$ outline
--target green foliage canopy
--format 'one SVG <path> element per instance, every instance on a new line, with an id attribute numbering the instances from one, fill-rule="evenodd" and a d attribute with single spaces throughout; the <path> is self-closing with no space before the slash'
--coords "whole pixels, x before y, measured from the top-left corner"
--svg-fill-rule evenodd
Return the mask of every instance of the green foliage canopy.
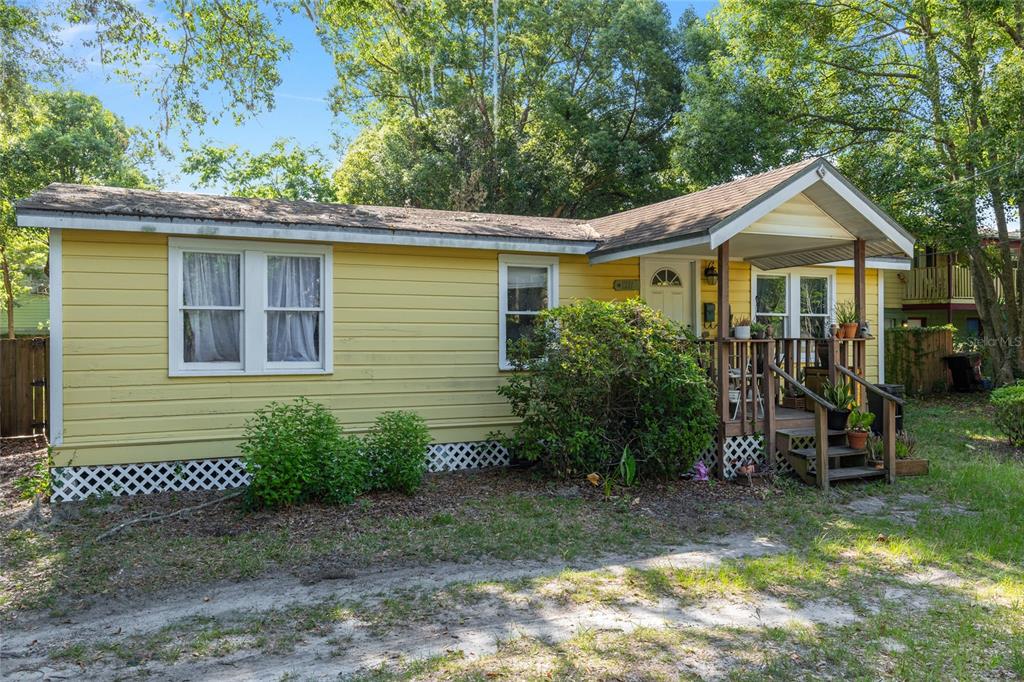
<path id="1" fill-rule="evenodd" d="M 189 150 L 182 166 L 183 172 L 198 175 L 196 186 L 223 186 L 234 196 L 325 202 L 335 202 L 336 196 L 331 175 L 332 166 L 320 151 L 300 146 L 280 138 L 272 144 L 270 150 L 259 154 L 239 150 L 237 146 L 220 147 L 210 144 Z"/>
<path id="2" fill-rule="evenodd" d="M 664 6 L 655 0 L 502 0 L 497 17 L 497 56 L 493 49 L 495 18 L 488 3 L 460 0 L 396 5 L 387 1 L 327 5 L 316 18 L 325 45 L 334 57 L 339 81 L 332 92 L 332 105 L 365 127 L 345 155 L 335 180 L 342 201 L 564 216 L 593 216 L 662 198 L 674 183 L 664 173 L 668 156 L 667 130 L 679 101 L 681 77 L 676 59 L 677 37 Z"/>

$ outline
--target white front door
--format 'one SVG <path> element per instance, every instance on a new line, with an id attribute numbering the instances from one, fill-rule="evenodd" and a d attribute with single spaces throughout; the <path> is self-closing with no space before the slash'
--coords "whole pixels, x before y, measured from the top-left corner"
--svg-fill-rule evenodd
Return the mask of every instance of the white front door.
<path id="1" fill-rule="evenodd" d="M 694 260 L 675 257 L 646 257 L 641 259 L 641 295 L 648 305 L 662 313 L 665 317 L 681 323 L 692 330 L 697 330 L 695 316 L 695 299 L 697 292 L 694 276 L 695 269 Z"/>

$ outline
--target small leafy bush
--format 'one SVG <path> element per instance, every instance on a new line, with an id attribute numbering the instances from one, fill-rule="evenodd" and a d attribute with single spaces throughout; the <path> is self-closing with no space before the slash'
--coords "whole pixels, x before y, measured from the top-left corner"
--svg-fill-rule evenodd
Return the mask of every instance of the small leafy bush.
<path id="1" fill-rule="evenodd" d="M 48 500 L 51 492 L 51 473 L 52 459 L 48 458 L 33 465 L 32 473 L 16 478 L 13 484 L 21 499 L 32 499 L 38 495 L 44 500 Z"/>
<path id="2" fill-rule="evenodd" d="M 252 479 L 248 492 L 249 504 L 260 507 L 282 507 L 313 500 L 320 500 L 333 503 L 349 503 L 367 488 L 369 469 L 359 438 L 344 435 L 335 417 L 323 405 L 299 398 L 288 404 L 274 402 L 258 411 L 246 423 L 242 441 L 239 446 Z"/>
<path id="3" fill-rule="evenodd" d="M 381 414 L 365 437 L 365 449 L 372 471 L 372 488 L 412 493 L 420 486 L 427 466 L 427 450 L 431 441 L 430 433 L 423 419 L 413 412 L 393 411 Z"/>
<path id="4" fill-rule="evenodd" d="M 519 457 L 536 461 L 556 475 L 614 474 L 628 451 L 638 476 L 673 476 L 688 470 L 710 441 L 715 424 L 714 396 L 707 374 L 698 364 L 699 348 L 687 330 L 668 320 L 637 299 L 614 302 L 586 300 L 540 313 L 532 336 L 511 347 L 509 357 L 518 370 L 497 391 L 511 403 L 512 412 L 522 420 L 507 442 Z"/>
<path id="5" fill-rule="evenodd" d="M 1015 385 L 1003 387 L 992 391 L 990 400 L 995 409 L 995 423 L 1012 445 L 1024 446 L 1024 381 L 1018 381 Z"/>

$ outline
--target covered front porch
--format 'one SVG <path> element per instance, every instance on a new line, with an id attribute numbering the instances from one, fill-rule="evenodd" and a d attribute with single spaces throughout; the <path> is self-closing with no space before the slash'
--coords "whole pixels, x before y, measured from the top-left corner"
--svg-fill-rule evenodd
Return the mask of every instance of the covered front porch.
<path id="1" fill-rule="evenodd" d="M 806 481 L 825 488 L 839 479 L 895 478 L 896 407 L 902 402 L 879 388 L 883 356 L 878 344 L 883 322 L 881 270 L 912 254 L 913 239 L 824 160 L 818 159 L 599 220 L 601 232 L 619 233 L 590 256 L 594 264 L 633 257 L 640 259 L 641 295 L 665 313 L 692 327 L 701 336 L 702 356 L 718 393 L 718 425 L 713 462 L 718 477 L 729 477 L 747 462 L 791 467 Z M 865 449 L 849 447 L 844 429 L 828 427 L 828 414 L 852 407 L 865 410 L 870 392 L 882 399 L 882 414 L 875 415 L 883 444 L 883 468 L 870 465 Z M 668 291 L 679 278 L 663 263 L 691 260 L 691 293 L 680 287 L 683 304 L 667 308 Z M 823 397 L 825 383 L 851 385 L 853 399 L 849 405 L 835 405 Z M 860 332 L 853 338 L 836 338 L 836 310 L 846 307 Z M 764 339 L 735 338 L 734 329 L 740 321 L 762 325 L 772 332 Z"/>

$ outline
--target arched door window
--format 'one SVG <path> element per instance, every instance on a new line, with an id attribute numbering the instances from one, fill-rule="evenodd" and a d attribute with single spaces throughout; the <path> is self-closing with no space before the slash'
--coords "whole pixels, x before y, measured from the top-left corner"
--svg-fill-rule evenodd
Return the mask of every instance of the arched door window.
<path id="1" fill-rule="evenodd" d="M 651 286 L 658 287 L 681 287 L 682 283 L 680 278 L 674 270 L 667 268 L 662 268 L 653 275 L 651 282 Z"/>

